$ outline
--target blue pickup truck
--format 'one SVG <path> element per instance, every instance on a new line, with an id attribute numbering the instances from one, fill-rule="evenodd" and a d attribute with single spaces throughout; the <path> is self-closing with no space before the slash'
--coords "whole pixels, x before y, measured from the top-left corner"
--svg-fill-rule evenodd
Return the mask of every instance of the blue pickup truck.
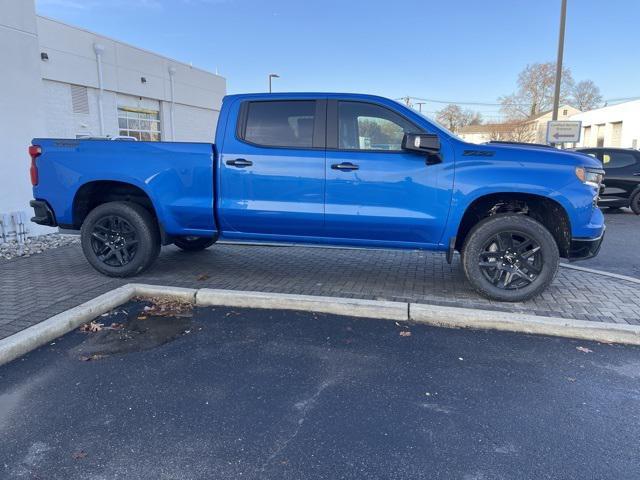
<path id="1" fill-rule="evenodd" d="M 596 256 L 604 234 L 604 218 L 596 203 L 603 176 L 602 164 L 590 156 L 542 146 L 496 142 L 470 144 L 410 108 L 391 100 L 371 95 L 319 93 L 229 95 L 223 100 L 214 143 L 146 142 L 37 138 L 29 148 L 36 223 L 81 231 L 82 247 L 89 264 L 108 276 L 127 277 L 143 271 L 156 260 L 162 245 L 174 244 L 187 252 L 207 248 L 219 239 L 253 242 L 275 242 L 444 251 L 449 262 L 457 250 L 467 279 L 480 294 L 501 301 L 522 301 L 537 295 L 552 283 L 560 258 L 576 259 Z"/>

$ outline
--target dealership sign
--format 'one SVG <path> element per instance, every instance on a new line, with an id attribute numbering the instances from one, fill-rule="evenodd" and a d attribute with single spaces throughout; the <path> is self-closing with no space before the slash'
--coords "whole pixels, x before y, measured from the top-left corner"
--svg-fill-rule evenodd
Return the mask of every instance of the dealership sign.
<path id="1" fill-rule="evenodd" d="M 576 143 L 580 141 L 581 125 L 581 121 L 549 121 L 547 124 L 547 133 L 546 137 L 547 143 Z"/>

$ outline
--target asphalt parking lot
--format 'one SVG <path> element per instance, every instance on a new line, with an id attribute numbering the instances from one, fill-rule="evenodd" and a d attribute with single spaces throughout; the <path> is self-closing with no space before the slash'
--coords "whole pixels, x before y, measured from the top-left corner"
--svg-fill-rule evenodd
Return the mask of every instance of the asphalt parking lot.
<path id="1" fill-rule="evenodd" d="M 638 239 L 640 238 L 640 217 L 632 213 L 629 208 L 617 210 L 603 209 L 607 228 L 605 238 L 598 256 L 592 259 L 576 262 L 575 265 L 630 276 L 640 279 L 640 251 Z"/>
<path id="2" fill-rule="evenodd" d="M 637 446 L 640 429 L 640 348 L 497 332 L 441 329 L 386 321 L 297 312 L 202 308 L 175 318 L 157 318 L 141 310 L 142 304 L 133 303 L 98 321 L 121 328 L 90 333 L 76 331 L 0 369 L 0 477 L 8 479 L 211 479 L 360 479 L 364 478 L 493 479 L 639 479 Z"/>

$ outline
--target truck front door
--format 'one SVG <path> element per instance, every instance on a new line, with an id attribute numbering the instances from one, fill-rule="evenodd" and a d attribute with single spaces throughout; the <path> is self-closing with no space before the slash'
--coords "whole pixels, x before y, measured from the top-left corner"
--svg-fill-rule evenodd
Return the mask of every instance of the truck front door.
<path id="1" fill-rule="evenodd" d="M 397 245 L 401 243 L 427 245 L 437 244 L 440 240 L 447 217 L 451 192 L 451 184 L 444 185 L 442 170 L 447 167 L 447 163 L 427 165 L 426 156 L 402 150 L 401 145 L 404 133 L 419 133 L 422 129 L 389 107 L 368 102 L 329 100 L 327 112 L 327 144 L 325 210 L 326 233 L 328 237 L 353 240 L 346 243 L 361 244 Z"/>
<path id="2" fill-rule="evenodd" d="M 245 101 L 239 106 L 237 126 L 228 125 L 219 165 L 220 171 L 220 186 L 218 212 L 221 224 L 226 236 L 240 238 L 263 238 L 268 240 L 271 235 L 280 240 L 287 236 L 320 236 L 323 232 L 324 210 L 326 100 L 296 99 L 292 100 L 267 100 Z"/>

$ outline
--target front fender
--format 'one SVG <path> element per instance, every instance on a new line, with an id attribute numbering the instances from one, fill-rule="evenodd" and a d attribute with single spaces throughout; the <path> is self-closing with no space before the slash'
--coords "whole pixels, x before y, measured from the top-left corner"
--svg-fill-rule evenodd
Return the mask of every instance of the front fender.
<path id="1" fill-rule="evenodd" d="M 494 194 L 528 194 L 547 198 L 559 203 L 568 215 L 572 237 L 590 238 L 601 234 L 604 226 L 601 212 L 594 205 L 595 189 L 580 182 L 575 175 L 575 167 L 564 164 L 536 163 L 528 163 L 498 159 L 476 159 L 457 162 L 450 214 L 441 242 L 447 244 L 450 238 L 455 237 L 462 219 L 469 206 L 483 196 Z"/>

